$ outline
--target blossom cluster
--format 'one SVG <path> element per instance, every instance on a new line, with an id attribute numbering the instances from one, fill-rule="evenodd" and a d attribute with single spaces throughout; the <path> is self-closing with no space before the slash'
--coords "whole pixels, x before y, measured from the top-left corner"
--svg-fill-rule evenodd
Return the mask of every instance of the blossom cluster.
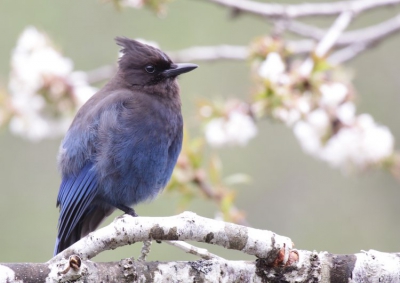
<path id="1" fill-rule="evenodd" d="M 300 71 L 302 65 L 300 61 L 293 60 L 290 51 L 282 41 L 276 38 L 266 37 L 256 40 L 250 48 L 258 88 L 252 103 L 244 103 L 237 100 L 231 100 L 225 103 L 204 103 L 200 108 L 200 116 L 206 121 L 205 128 L 205 134 L 206 140 L 211 146 L 218 147 L 229 145 L 244 145 L 257 134 L 255 119 L 267 116 L 282 122 L 292 129 L 303 150 L 310 155 L 346 172 L 362 170 L 372 166 L 386 164 L 395 157 L 394 144 L 394 138 L 388 128 L 375 122 L 371 115 L 367 114 L 357 115 L 354 101 L 355 93 L 351 85 L 345 78 L 349 77 L 343 70 L 329 65 L 324 58 L 314 58 L 314 68 L 310 76 L 304 77 Z"/>
<path id="2" fill-rule="evenodd" d="M 11 108 L 9 125 L 11 132 L 28 139 L 36 141 L 42 139 L 62 136 L 65 132 L 77 110 L 96 90 L 87 83 L 85 73 L 73 71 L 73 64 L 72 60 L 63 56 L 56 50 L 47 36 L 33 27 L 27 27 L 19 38 L 17 44 L 12 53 L 11 62 L 11 70 L 9 82 L 9 91 L 8 104 Z"/>
<path id="3" fill-rule="evenodd" d="M 167 5 L 166 4 L 170 1 L 168 0 L 113 0 L 114 4 L 118 6 L 128 7 L 129 8 L 140 9 L 144 7 L 145 7 L 151 10 L 160 16 L 165 14 L 167 9 Z"/>
<path id="4" fill-rule="evenodd" d="M 249 105 L 241 101 L 233 99 L 224 104 L 204 103 L 200 108 L 200 115 L 202 119 L 206 121 L 205 128 L 205 137 L 208 144 L 214 147 L 233 146 L 238 145 L 243 146 L 247 144 L 249 140 L 255 137 L 257 133 L 257 129 L 254 118 L 252 116 L 251 109 Z"/>
<path id="5" fill-rule="evenodd" d="M 305 152 L 336 167 L 345 171 L 362 170 L 368 167 L 381 164 L 394 156 L 394 139 L 389 129 L 385 126 L 377 124 L 370 114 L 357 115 L 354 100 L 355 95 L 349 83 L 345 81 L 343 76 L 338 69 L 330 66 L 322 59 L 315 58 L 316 62 L 313 72 L 308 78 L 301 77 L 299 70 L 301 65 L 296 62 L 288 63 L 287 53 L 275 48 L 270 48 L 262 60 L 255 60 L 255 69 L 259 83 L 259 89 L 254 101 L 253 108 L 258 117 L 267 115 L 283 122 L 292 129 L 302 148 Z"/>

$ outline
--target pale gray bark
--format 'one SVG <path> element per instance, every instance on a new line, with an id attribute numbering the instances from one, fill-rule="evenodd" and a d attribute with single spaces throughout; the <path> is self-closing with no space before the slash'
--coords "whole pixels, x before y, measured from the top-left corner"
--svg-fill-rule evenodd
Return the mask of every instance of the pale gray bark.
<path id="1" fill-rule="evenodd" d="M 148 240 L 173 241 L 183 241 L 188 240 L 207 243 L 220 246 L 229 249 L 234 249 L 250 255 L 254 255 L 260 258 L 265 258 L 273 256 L 277 257 L 280 252 L 283 251 L 287 260 L 289 255 L 289 251 L 292 247 L 292 242 L 289 238 L 281 236 L 269 231 L 256 229 L 234 224 L 201 217 L 191 212 L 185 212 L 176 216 L 166 217 L 132 217 L 128 215 L 124 215 L 115 219 L 111 224 L 90 234 L 62 252 L 53 258 L 50 262 L 55 262 L 63 258 L 67 258 L 72 255 L 77 255 L 84 260 L 92 258 L 103 251 L 117 248 L 118 247 Z"/>
<path id="2" fill-rule="evenodd" d="M 199 217 L 192 213 L 184 213 L 175 217 L 157 218 L 142 217 L 134 218 L 128 215 L 119 217 L 110 225 L 92 233 L 46 263 L 0 263 L 0 283 L 77 282 L 116 282 L 120 283 L 129 282 L 361 282 L 400 282 L 400 254 L 383 253 L 372 250 L 352 255 L 336 255 L 325 252 L 315 252 L 293 249 L 291 240 L 269 231 L 264 231 L 205 218 Z M 148 239 L 166 240 L 172 238 L 191 240 L 237 249 L 249 254 L 259 255 L 261 258 L 254 257 L 254 261 L 232 261 L 217 257 L 210 260 L 167 262 L 147 262 L 130 258 L 115 262 L 93 262 L 88 259 L 104 250 Z"/>

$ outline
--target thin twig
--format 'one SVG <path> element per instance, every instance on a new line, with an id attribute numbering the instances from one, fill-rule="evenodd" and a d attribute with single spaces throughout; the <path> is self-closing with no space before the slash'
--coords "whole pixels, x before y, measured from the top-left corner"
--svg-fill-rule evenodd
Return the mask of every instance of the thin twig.
<path id="1" fill-rule="evenodd" d="M 339 64 L 353 59 L 366 50 L 378 44 L 383 40 L 393 35 L 400 30 L 400 14 L 393 18 L 379 24 L 370 27 L 355 31 L 346 33 L 338 40 L 337 45 L 347 45 L 346 47 L 336 52 L 330 56 L 328 60 L 335 64 Z"/>
<path id="2" fill-rule="evenodd" d="M 224 258 L 220 257 L 212 253 L 211 253 L 206 249 L 200 248 L 187 243 L 182 241 L 165 241 L 165 243 L 178 248 L 184 251 L 184 252 L 192 254 L 201 257 L 201 258 L 206 260 L 215 259 L 219 260 Z"/>
<path id="3" fill-rule="evenodd" d="M 325 55 L 332 47 L 346 28 L 347 28 L 351 21 L 353 17 L 353 12 L 349 11 L 345 11 L 340 15 L 317 46 L 315 52 L 316 56 L 321 57 Z"/>
<path id="4" fill-rule="evenodd" d="M 322 40 L 318 44 L 315 50 L 315 55 L 318 57 L 322 57 L 332 48 L 339 37 L 348 26 L 353 18 L 353 13 L 350 11 L 345 11 L 337 18 Z M 300 74 L 305 77 L 309 75 L 312 70 L 314 63 L 313 59 L 310 56 L 302 65 L 300 68 Z"/>

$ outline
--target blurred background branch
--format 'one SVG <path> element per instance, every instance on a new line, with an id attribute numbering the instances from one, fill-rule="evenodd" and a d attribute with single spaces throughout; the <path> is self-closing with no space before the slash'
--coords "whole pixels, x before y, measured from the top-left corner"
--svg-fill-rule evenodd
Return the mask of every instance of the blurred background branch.
<path id="1" fill-rule="evenodd" d="M 360 0 L 318 3 L 285 4 L 273 3 L 264 3 L 247 0 L 202 0 L 205 1 L 215 3 L 235 10 L 235 15 L 239 12 L 244 12 L 267 18 L 287 18 L 291 19 L 295 18 L 315 16 L 334 16 L 346 11 L 352 12 L 354 15 L 372 9 L 400 4 L 400 0 L 382 0 L 378 1 L 372 0 Z"/>

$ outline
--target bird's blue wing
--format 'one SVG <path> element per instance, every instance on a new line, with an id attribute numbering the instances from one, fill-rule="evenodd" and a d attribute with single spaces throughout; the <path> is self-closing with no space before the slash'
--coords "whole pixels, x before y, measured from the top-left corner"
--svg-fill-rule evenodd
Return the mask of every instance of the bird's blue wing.
<path id="1" fill-rule="evenodd" d="M 78 176 L 64 176 L 63 180 L 61 184 L 57 201 L 57 206 L 60 205 L 60 214 L 58 226 L 58 236 L 55 250 L 59 252 L 58 246 L 68 241 L 68 239 L 74 231 L 75 229 L 79 229 L 79 223 L 88 212 L 96 194 L 97 188 L 97 178 L 92 163 L 90 162 L 83 167 Z"/>

